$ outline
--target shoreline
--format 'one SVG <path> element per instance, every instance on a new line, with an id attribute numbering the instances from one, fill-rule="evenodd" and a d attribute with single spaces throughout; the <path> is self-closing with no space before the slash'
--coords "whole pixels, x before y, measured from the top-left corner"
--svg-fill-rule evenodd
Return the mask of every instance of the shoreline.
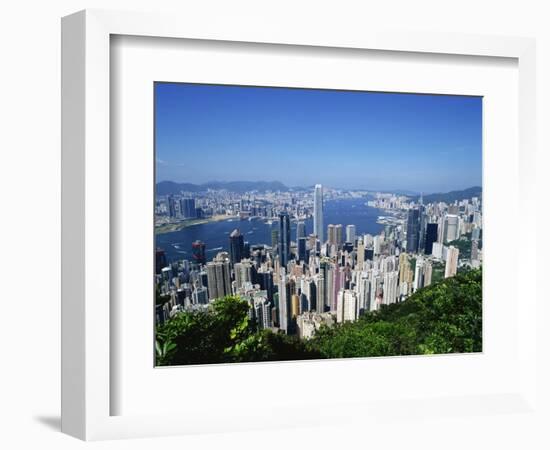
<path id="1" fill-rule="evenodd" d="M 192 226 L 205 224 L 223 221 L 231 219 L 239 219 L 239 215 L 234 215 L 230 216 L 226 215 L 217 215 L 209 218 L 201 219 L 192 219 L 177 223 L 164 224 L 155 226 L 155 234 L 164 234 L 179 231 Z"/>

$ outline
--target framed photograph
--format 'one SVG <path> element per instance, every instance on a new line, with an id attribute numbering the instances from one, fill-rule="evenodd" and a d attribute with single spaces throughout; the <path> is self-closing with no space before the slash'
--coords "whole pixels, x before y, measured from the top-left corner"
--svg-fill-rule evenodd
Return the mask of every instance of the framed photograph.
<path id="1" fill-rule="evenodd" d="M 383 32 L 329 34 L 324 30 L 284 30 L 258 22 L 241 27 L 149 14 L 85 11 L 63 18 L 63 206 L 62 431 L 86 440 L 345 423 L 377 423 L 382 412 L 386 421 L 403 421 L 403 417 L 492 416 L 505 410 L 519 415 L 536 414 L 536 290 L 528 268 L 517 261 L 535 260 L 534 247 L 510 245 L 510 231 L 534 215 L 532 174 L 534 158 L 534 41 L 522 38 Z"/>

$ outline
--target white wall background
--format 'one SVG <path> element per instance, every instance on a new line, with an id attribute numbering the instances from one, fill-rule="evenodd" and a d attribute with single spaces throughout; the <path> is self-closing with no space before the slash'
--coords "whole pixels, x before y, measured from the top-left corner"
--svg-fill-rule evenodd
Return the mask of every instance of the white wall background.
<path id="1" fill-rule="evenodd" d="M 397 429 L 395 425 L 373 429 L 366 424 L 362 429 L 326 426 L 322 429 L 188 437 L 86 444 L 59 433 L 60 297 L 60 205 L 60 17 L 84 8 L 126 9 L 148 11 L 167 10 L 204 17 L 214 14 L 235 22 L 263 17 L 285 26 L 355 27 L 359 29 L 386 24 L 390 28 L 432 31 L 451 31 L 538 37 L 538 110 L 540 235 L 537 242 L 522 241 L 526 245 L 537 245 L 539 252 L 538 274 L 543 281 L 543 256 L 550 250 L 544 231 L 548 217 L 549 170 L 550 78 L 550 13 L 544 0 L 464 0 L 453 2 L 440 0 L 346 1 L 227 1 L 59 0 L 55 1 L 11 0 L 0 7 L 0 53 L 3 63 L 0 69 L 0 189 L 2 212 L 0 223 L 0 260 L 2 369 L 0 373 L 0 448 L 43 448 L 73 449 L 92 444 L 95 448 L 149 448 L 156 445 L 171 448 L 274 448 L 291 447 L 343 448 L 355 446 L 385 448 L 549 448 L 550 439 L 544 432 L 544 422 L 510 415 L 469 419 L 460 418 L 421 422 L 412 418 Z M 542 394 L 549 405 L 548 389 L 550 352 L 544 347 L 540 351 Z M 538 312 L 544 326 L 550 309 L 544 303 Z M 540 326 L 541 340 L 550 343 L 548 327 Z M 516 236 L 511 236 L 510 246 L 519 241 Z"/>

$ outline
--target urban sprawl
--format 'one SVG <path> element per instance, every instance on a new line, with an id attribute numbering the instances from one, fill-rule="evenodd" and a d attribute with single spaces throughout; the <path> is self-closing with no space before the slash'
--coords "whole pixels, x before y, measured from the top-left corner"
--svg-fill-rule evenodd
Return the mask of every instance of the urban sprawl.
<path id="1" fill-rule="evenodd" d="M 346 191 L 327 189 L 318 184 L 313 189 L 293 192 L 257 192 L 239 193 L 211 190 L 200 193 L 162 196 L 156 199 L 156 228 L 207 222 L 227 218 L 265 221 L 272 225 L 271 242 L 253 245 L 246 242 L 237 225 L 228 237 L 229 252 L 220 251 L 208 262 L 206 256 L 206 242 L 198 241 L 192 243 L 192 258 L 168 262 L 164 249 L 156 248 L 156 281 L 157 295 L 166 300 L 156 305 L 156 322 L 160 325 L 179 312 L 207 310 L 209 303 L 218 298 L 234 294 L 250 304 L 249 315 L 260 327 L 306 339 L 311 338 L 320 326 L 356 320 L 365 312 L 377 310 L 382 306 L 404 301 L 414 292 L 440 279 L 454 276 L 461 267 L 477 267 L 481 266 L 482 199 L 475 197 L 449 203 L 440 202 L 424 203 L 422 198 L 386 193 L 377 193 L 368 197 L 364 191 Z M 377 220 L 384 226 L 380 234 L 359 234 L 355 225 L 324 224 L 323 203 L 340 198 L 365 198 L 365 205 L 385 211 Z M 305 220 L 313 217 L 313 230 L 306 230 Z M 295 223 L 295 231 L 291 232 L 291 223 Z"/>

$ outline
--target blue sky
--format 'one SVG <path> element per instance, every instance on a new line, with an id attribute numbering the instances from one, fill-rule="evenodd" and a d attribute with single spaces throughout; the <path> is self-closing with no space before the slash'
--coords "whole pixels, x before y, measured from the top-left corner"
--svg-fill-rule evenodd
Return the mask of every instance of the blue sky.
<path id="1" fill-rule="evenodd" d="M 155 83 L 155 92 L 157 181 L 167 180 L 181 182 L 278 180 L 289 186 L 309 186 L 318 182 L 331 187 L 440 192 L 480 185 L 482 177 L 482 99 L 478 97 L 427 95 L 321 90 L 164 83 Z"/>

